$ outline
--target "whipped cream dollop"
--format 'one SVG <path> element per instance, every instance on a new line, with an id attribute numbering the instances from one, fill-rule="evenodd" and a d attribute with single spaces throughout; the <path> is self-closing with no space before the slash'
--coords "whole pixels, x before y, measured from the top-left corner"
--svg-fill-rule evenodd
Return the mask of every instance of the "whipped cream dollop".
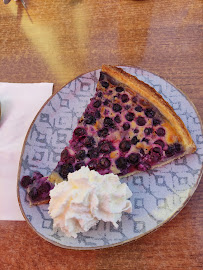
<path id="1" fill-rule="evenodd" d="M 49 213 L 54 222 L 53 227 L 56 228 L 60 228 L 67 236 L 76 238 L 78 233 L 87 231 L 101 220 L 105 222 L 112 222 L 117 229 L 118 225 L 117 222 L 121 220 L 122 212 L 124 211 L 130 213 L 132 210 L 132 205 L 129 199 L 133 194 L 125 183 L 121 183 L 118 176 L 113 174 L 100 175 L 99 173 L 86 167 L 83 167 L 79 170 L 68 174 L 68 181 L 64 181 L 56 185 L 50 192 Z"/>

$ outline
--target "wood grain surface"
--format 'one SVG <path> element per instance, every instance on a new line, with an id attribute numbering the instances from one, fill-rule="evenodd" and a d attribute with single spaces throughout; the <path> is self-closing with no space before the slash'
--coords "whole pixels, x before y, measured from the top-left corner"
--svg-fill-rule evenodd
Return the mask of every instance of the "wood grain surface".
<path id="1" fill-rule="evenodd" d="M 201 0 L 102 0 L 68 0 L 64 1 L 36 0 L 25 0 L 29 11 L 25 11 L 20 1 L 16 2 L 12 1 L 7 5 L 0 3 L 0 82 L 51 82 L 55 84 L 54 91 L 58 90 L 65 84 L 79 75 L 98 68 L 103 64 L 138 66 L 162 77 L 173 84 L 187 94 L 196 107 L 201 117 L 203 116 L 203 6 Z M 55 246 L 42 239 L 32 231 L 26 222 L 0 221 L 0 269 L 4 270 L 11 269 L 52 269 L 56 270 L 105 269 L 119 270 L 172 269 L 203 269 L 203 182 L 201 182 L 195 193 L 185 208 L 170 222 L 151 234 L 125 245 L 104 250 L 90 251 L 82 251 L 66 250 Z"/>

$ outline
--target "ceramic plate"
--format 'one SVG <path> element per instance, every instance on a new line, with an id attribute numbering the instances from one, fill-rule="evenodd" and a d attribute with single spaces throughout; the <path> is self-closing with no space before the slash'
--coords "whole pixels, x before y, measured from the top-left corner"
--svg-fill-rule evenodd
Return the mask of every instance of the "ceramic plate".
<path id="1" fill-rule="evenodd" d="M 202 133 L 201 122 L 194 107 L 184 94 L 163 79 L 151 73 L 132 67 L 123 67 L 123 69 L 155 88 L 174 109 L 184 122 L 190 133 L 197 147 L 196 152 L 172 163 L 147 173 L 140 173 L 134 176 L 122 179 L 122 181 L 127 183 L 133 194 L 131 201 L 133 206 L 133 210 L 131 214 L 124 213 L 117 229 L 115 229 L 111 223 L 100 222 L 87 233 L 80 233 L 76 239 L 66 237 L 59 231 L 53 231 L 53 222 L 48 213 L 48 205 L 30 207 L 26 198 L 25 190 L 18 185 L 18 195 L 20 207 L 25 218 L 31 226 L 41 237 L 54 244 L 65 248 L 84 249 L 91 249 L 104 248 L 122 244 L 140 237 L 156 229 L 175 216 L 186 204 L 196 189 L 200 179 L 202 171 L 203 149 L 203 137 Z M 69 83 L 64 87 L 47 102 L 40 111 L 33 122 L 28 132 L 22 152 L 19 170 L 18 181 L 24 175 L 32 175 L 32 172 L 37 170 L 45 175 L 49 175 L 56 165 L 59 160 L 61 151 L 68 143 L 77 124 L 77 120 L 82 114 L 91 97 L 94 95 L 99 76 L 100 70 L 96 70 L 78 77 Z"/>

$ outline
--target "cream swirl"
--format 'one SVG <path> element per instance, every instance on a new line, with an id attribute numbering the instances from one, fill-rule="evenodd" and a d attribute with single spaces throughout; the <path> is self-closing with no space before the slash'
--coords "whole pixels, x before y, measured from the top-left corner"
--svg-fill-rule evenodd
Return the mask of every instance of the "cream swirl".
<path id="1" fill-rule="evenodd" d="M 54 219 L 54 228 L 60 228 L 67 236 L 76 238 L 78 233 L 87 231 L 101 220 L 108 222 L 112 222 L 117 229 L 118 225 L 117 222 L 121 220 L 122 212 L 132 212 L 132 205 L 129 199 L 132 195 L 131 191 L 125 183 L 121 183 L 118 176 L 113 174 L 100 175 L 99 173 L 86 167 L 82 167 L 81 169 L 73 173 L 69 173 L 68 177 L 68 181 L 64 181 L 56 185 L 50 192 L 49 214 Z"/>

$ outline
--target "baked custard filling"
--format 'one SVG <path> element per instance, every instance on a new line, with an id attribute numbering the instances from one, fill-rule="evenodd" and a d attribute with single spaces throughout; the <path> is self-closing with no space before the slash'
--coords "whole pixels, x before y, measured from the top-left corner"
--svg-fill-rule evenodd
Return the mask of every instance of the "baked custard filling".
<path id="1" fill-rule="evenodd" d="M 114 173 L 121 176 L 136 171 L 147 171 L 158 162 L 164 162 L 169 158 L 179 156 L 184 152 L 178 135 L 175 130 L 154 106 L 149 101 L 138 94 L 135 95 L 131 93 L 129 87 L 115 80 L 106 73 L 101 72 L 95 95 L 91 100 L 73 133 L 73 136 L 68 145 L 62 152 L 60 161 L 54 171 L 58 173 L 63 179 L 67 178 L 68 173 L 78 170 L 83 166 L 86 166 L 97 171 L 101 174 Z"/>

